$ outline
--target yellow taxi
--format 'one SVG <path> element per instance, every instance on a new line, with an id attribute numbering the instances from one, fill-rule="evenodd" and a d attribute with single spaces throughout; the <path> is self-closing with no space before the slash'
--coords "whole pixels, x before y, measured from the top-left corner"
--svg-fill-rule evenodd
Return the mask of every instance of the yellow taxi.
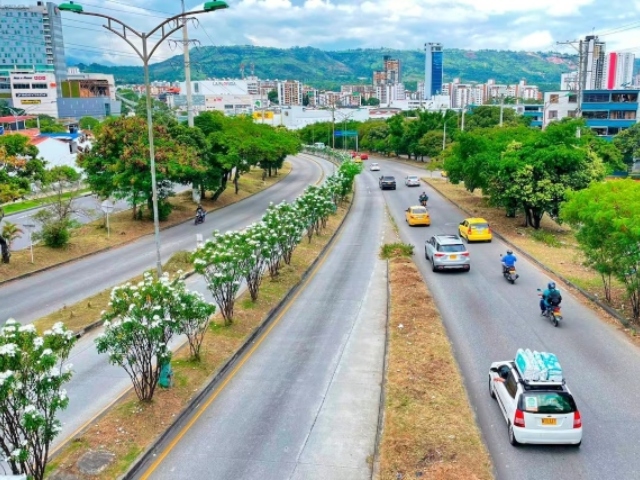
<path id="1" fill-rule="evenodd" d="M 424 225 L 429 226 L 431 223 L 429 214 L 427 208 L 420 206 L 412 206 L 407 209 L 405 214 L 406 220 L 409 226 L 420 225 Z"/>
<path id="2" fill-rule="evenodd" d="M 362 158 L 360 156 L 356 156 L 354 159 L 354 163 L 362 163 Z"/>
<path id="3" fill-rule="evenodd" d="M 459 232 L 461 237 L 465 238 L 467 242 L 478 241 L 484 241 L 491 242 L 492 238 L 492 233 L 488 222 L 482 218 L 468 218 L 459 224 Z"/>

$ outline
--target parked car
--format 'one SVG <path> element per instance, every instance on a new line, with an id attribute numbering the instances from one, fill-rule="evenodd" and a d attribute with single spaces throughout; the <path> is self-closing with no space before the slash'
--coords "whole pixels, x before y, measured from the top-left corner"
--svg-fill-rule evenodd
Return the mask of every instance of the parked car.
<path id="1" fill-rule="evenodd" d="M 379 185 L 382 190 L 388 189 L 395 190 L 396 190 L 396 184 L 395 177 L 391 176 L 384 176 L 380 177 Z"/>
<path id="2" fill-rule="evenodd" d="M 492 398 L 496 399 L 507 424 L 509 442 L 515 446 L 522 444 L 567 444 L 580 447 L 582 439 L 582 419 L 574 399 L 564 381 L 527 381 L 519 370 L 515 361 L 492 362 L 489 372 L 489 392 Z"/>
<path id="3" fill-rule="evenodd" d="M 424 225 L 428 226 L 431 224 L 429 212 L 426 207 L 420 206 L 412 206 L 407 209 L 405 213 L 405 219 L 409 226 L 420 225 Z"/>
<path id="4" fill-rule="evenodd" d="M 483 218 L 468 218 L 459 224 L 459 232 L 460 236 L 465 238 L 468 242 L 483 241 L 492 242 L 492 233 L 488 222 Z"/>
<path id="5" fill-rule="evenodd" d="M 370 166 L 370 171 L 380 171 L 380 167 L 379 164 L 374 162 Z"/>
<path id="6" fill-rule="evenodd" d="M 405 177 L 405 185 L 409 187 L 416 186 L 420 186 L 420 180 L 418 176 L 412 175 L 413 176 L 409 176 Z"/>
<path id="7" fill-rule="evenodd" d="M 461 269 L 466 271 L 470 271 L 470 255 L 459 236 L 455 235 L 435 235 L 425 242 L 425 259 L 431 263 L 433 271 L 453 269 Z"/>

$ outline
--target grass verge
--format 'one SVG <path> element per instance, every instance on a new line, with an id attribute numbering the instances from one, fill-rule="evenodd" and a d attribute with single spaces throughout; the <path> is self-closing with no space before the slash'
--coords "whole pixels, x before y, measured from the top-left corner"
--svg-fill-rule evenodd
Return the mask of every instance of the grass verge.
<path id="1" fill-rule="evenodd" d="M 108 238 L 104 222 L 100 219 L 73 230 L 69 245 L 62 249 L 54 249 L 41 245 L 34 246 L 34 262 L 32 265 L 29 249 L 12 252 L 11 264 L 0 264 L 0 282 L 8 280 L 49 267 L 64 263 L 95 252 L 129 243 L 153 232 L 153 220 L 133 220 L 131 210 L 109 215 L 110 234 Z M 216 210 L 237 202 L 271 186 L 286 177 L 291 170 L 291 164 L 287 161 L 277 176 L 262 180 L 262 169 L 253 169 L 239 179 L 239 193 L 235 194 L 234 185 L 230 182 L 227 188 L 215 202 L 207 198 L 201 202 L 204 208 L 209 211 Z M 185 192 L 169 199 L 175 208 L 167 221 L 161 222 L 161 228 L 171 227 L 194 217 L 195 205 L 191 198 L 191 192 Z"/>
<path id="2" fill-rule="evenodd" d="M 90 477 L 97 480 L 111 480 L 123 474 L 141 452 L 145 450 L 171 423 L 172 419 L 182 411 L 194 395 L 210 380 L 213 373 L 241 346 L 244 341 L 294 285 L 300 281 L 303 275 L 336 231 L 347 212 L 347 207 L 340 207 L 336 215 L 330 218 L 324 231 L 320 236 L 315 236 L 310 243 L 304 239 L 293 254 L 291 265 L 284 265 L 279 276 L 275 279 L 265 278 L 261 286 L 259 298 L 254 304 L 246 293 L 237 300 L 234 323 L 227 327 L 217 324 L 212 324 L 204 339 L 202 361 L 198 363 L 188 360 L 188 347 L 175 352 L 172 364 L 174 371 L 174 387 L 167 390 L 158 390 L 153 401 L 148 404 L 140 404 L 132 391 L 128 394 L 77 438 L 70 442 L 49 465 L 48 472 L 53 472 L 73 474 L 79 479 L 89 478 L 80 473 L 76 465 L 79 458 L 88 451 L 107 450 L 116 456 L 115 461 L 99 475 Z"/>
<path id="3" fill-rule="evenodd" d="M 476 423 L 462 379 L 437 308 L 416 266 L 403 248 L 391 256 L 389 265 L 390 299 L 390 310 L 384 422 L 380 446 L 380 480 L 391 480 L 417 478 L 440 480 L 488 480 L 493 478 L 491 460 Z"/>
<path id="4" fill-rule="evenodd" d="M 44 197 L 31 199 L 13 203 L 7 203 L 2 206 L 6 215 L 11 215 L 29 209 L 43 206 L 51 203 L 58 199 L 58 195 L 51 195 Z M 88 193 L 91 190 L 86 188 L 72 193 L 62 193 L 62 199 L 69 199 L 72 195 L 76 196 Z"/>
<path id="5" fill-rule="evenodd" d="M 465 190 L 464 185 L 455 185 L 443 180 L 426 177 L 422 179 L 436 190 L 474 216 L 484 217 L 490 224 L 491 228 L 517 247 L 530 255 L 552 270 L 603 301 L 605 300 L 601 280 L 598 273 L 584 265 L 584 257 L 578 247 L 573 231 L 567 226 L 557 224 L 547 216 L 543 217 L 540 230 L 524 227 L 524 217 L 520 214 L 514 218 L 507 218 L 503 210 L 488 206 L 486 201 L 478 191 L 472 193 Z M 614 281 L 610 306 L 622 314 L 631 310 L 626 298 L 624 287 L 618 282 Z M 584 303 L 594 308 L 601 317 L 611 324 L 633 334 L 633 332 L 622 327 L 618 321 L 584 298 Z"/>

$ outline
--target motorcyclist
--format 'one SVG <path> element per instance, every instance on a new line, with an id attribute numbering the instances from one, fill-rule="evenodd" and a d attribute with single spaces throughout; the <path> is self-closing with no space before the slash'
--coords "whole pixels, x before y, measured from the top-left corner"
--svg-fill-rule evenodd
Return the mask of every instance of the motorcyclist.
<path id="1" fill-rule="evenodd" d="M 510 267 L 514 267 L 517 260 L 516 256 L 514 255 L 512 250 L 508 249 L 506 253 L 502 258 L 503 273 L 506 273 Z"/>
<path id="2" fill-rule="evenodd" d="M 551 307 L 559 306 L 562 300 L 562 297 L 559 290 L 556 287 L 555 282 L 549 282 L 546 290 L 542 293 L 542 297 L 540 303 L 541 314 L 543 317 L 547 310 Z"/>
<path id="3" fill-rule="evenodd" d="M 201 204 L 198 204 L 196 211 L 196 216 L 197 218 L 201 218 L 204 217 L 206 212 L 205 211 Z"/>
<path id="4" fill-rule="evenodd" d="M 429 197 L 424 191 L 423 191 L 421 195 L 419 196 L 419 200 L 422 206 L 423 204 L 425 207 Z"/>

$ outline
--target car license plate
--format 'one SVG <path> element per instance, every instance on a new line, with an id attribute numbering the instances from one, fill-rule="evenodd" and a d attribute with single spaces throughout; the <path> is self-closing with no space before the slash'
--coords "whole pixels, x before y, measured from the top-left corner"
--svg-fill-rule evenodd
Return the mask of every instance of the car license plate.
<path id="1" fill-rule="evenodd" d="M 455 260 L 457 259 L 457 255 L 450 255 L 449 258 L 451 260 Z"/>
<path id="2" fill-rule="evenodd" d="M 555 418 L 542 418 L 542 425 L 549 425 L 553 426 L 557 425 L 557 419 Z"/>
<path id="3" fill-rule="evenodd" d="M 485 231 L 485 229 L 483 228 L 475 228 L 477 229 L 473 229 L 473 233 L 479 234 L 483 234 Z"/>

